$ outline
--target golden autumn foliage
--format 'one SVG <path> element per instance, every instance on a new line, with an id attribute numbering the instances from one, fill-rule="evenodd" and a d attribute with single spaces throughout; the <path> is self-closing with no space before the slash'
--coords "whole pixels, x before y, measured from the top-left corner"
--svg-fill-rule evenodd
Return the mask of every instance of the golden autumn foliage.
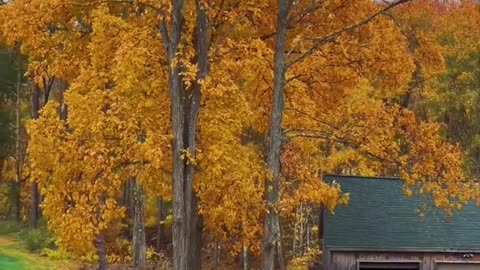
<path id="1" fill-rule="evenodd" d="M 170 24 L 171 2 L 161 0 L 121 1 L 17 0 L 0 7 L 0 39 L 10 46 L 21 45 L 22 52 L 29 56 L 28 74 L 40 85 L 44 78 L 59 78 L 69 83 L 63 100 L 69 110 L 67 120 L 61 120 L 58 115 L 59 102 L 50 102 L 42 109 L 40 118 L 26 124 L 30 138 L 28 151 L 32 182 L 37 182 L 44 197 L 43 210 L 61 248 L 83 255 L 92 253 L 97 235 L 122 221 L 125 209 L 119 200 L 124 184 L 134 176 L 149 195 L 170 199 L 172 192 L 172 130 L 168 75 L 169 70 L 164 41 L 159 30 L 162 22 Z M 369 0 L 340 1 L 330 0 L 314 8 L 309 1 L 297 1 L 292 9 L 287 38 L 287 74 L 285 112 L 283 122 L 281 198 L 277 211 L 282 215 L 291 215 L 301 203 L 323 204 L 332 212 L 337 205 L 348 203 L 348 196 L 342 193 L 340 186 L 323 183 L 322 174 L 339 173 L 366 175 L 394 175 L 404 178 L 406 194 L 414 189 L 431 196 L 435 205 L 451 211 L 477 196 L 478 186 L 464 180 L 462 149 L 458 146 L 441 138 L 442 124 L 420 120 L 411 109 L 400 105 L 399 101 L 409 90 L 417 68 L 421 67 L 425 77 L 433 77 L 445 70 L 444 50 L 450 50 L 437 44 L 438 35 L 422 23 L 449 26 L 448 20 L 440 16 L 427 22 L 417 21 L 423 15 L 413 12 L 420 5 L 427 15 L 434 4 L 410 3 L 398 11 L 377 17 L 365 24 L 339 35 L 310 52 L 318 40 L 364 19 L 380 9 L 381 5 Z M 181 65 L 181 82 L 186 88 L 182 98 L 189 98 L 191 85 L 198 82 L 203 88 L 196 136 L 197 146 L 195 158 L 184 148 L 181 157 L 196 168 L 194 188 L 199 198 L 199 211 L 204 221 L 204 230 L 236 253 L 245 245 L 253 252 L 260 251 L 264 205 L 264 181 L 269 175 L 264 159 L 271 107 L 276 11 L 276 0 L 247 1 L 214 0 L 201 2 L 210 22 L 209 73 L 203 81 L 197 81 L 198 66 L 193 34 L 196 28 L 194 2 L 187 0 L 184 12 L 184 30 L 175 62 Z M 456 52 L 479 43 L 463 42 Z M 466 30 L 459 38 L 470 38 Z"/>
<path id="2" fill-rule="evenodd" d="M 465 163 L 471 178 L 478 178 L 478 168 L 477 164 L 478 142 L 477 134 L 478 126 L 477 116 L 478 98 L 477 92 L 479 80 L 478 69 L 478 57 L 480 32 L 477 26 L 480 24 L 480 8 L 475 1 L 461 1 L 461 5 L 452 0 L 441 4 L 437 1 L 423 1 L 415 5 L 403 6 L 398 12 L 401 22 L 409 32 L 429 40 L 428 46 L 436 51 L 428 54 L 443 61 L 444 68 L 440 69 L 435 68 L 429 70 L 425 68 L 421 72 L 419 89 L 414 93 L 417 97 L 412 106 L 422 119 L 445 122 L 444 134 L 451 140 L 456 141 L 466 150 Z"/>
<path id="3" fill-rule="evenodd" d="M 71 70 L 58 71 L 55 66 L 69 66 L 62 62 L 63 56 L 49 55 L 48 71 L 50 75 L 67 79 L 70 85 L 64 101 L 68 106 L 68 120 L 62 123 L 55 112 L 59 104 L 51 103 L 44 108 L 41 119 L 31 122 L 28 127 L 31 138 L 29 152 L 35 172 L 34 179 L 39 183 L 45 199 L 43 207 L 51 228 L 57 233 L 58 243 L 61 247 L 82 254 L 92 251 L 95 238 L 100 231 L 122 218 L 123 209 L 116 200 L 123 184 L 130 175 L 135 175 L 149 193 L 169 198 L 170 144 L 169 103 L 166 88 L 166 68 L 162 42 L 156 30 L 157 14 L 147 10 L 139 11 L 147 6 L 142 4 L 114 6 L 104 5 L 85 6 L 64 2 L 63 6 L 68 12 L 79 13 L 83 21 L 74 22 L 69 31 L 78 32 L 76 36 L 59 30 L 55 39 L 59 46 L 79 42 L 76 56 L 71 55 L 76 67 Z M 257 148 L 248 143 L 241 143 L 242 130 L 249 125 L 251 111 L 234 78 L 228 80 L 228 70 L 236 68 L 227 62 L 219 61 L 212 65 L 212 74 L 219 74 L 205 81 L 208 90 L 204 94 L 206 101 L 200 119 L 198 160 L 190 160 L 200 167 L 196 184 L 200 198 L 208 198 L 201 207 L 206 227 L 226 240 L 225 229 L 231 234 L 239 231 L 237 224 L 244 223 L 254 229 L 241 229 L 241 233 L 253 240 L 260 233 L 256 225 L 261 215 L 261 180 L 264 176 L 262 161 Z M 183 73 L 185 83 L 192 79 L 196 66 L 185 64 L 190 68 Z M 190 48 L 186 46 L 181 59 L 187 63 L 194 57 Z M 16 3 L 4 10 L 9 14 L 22 11 L 21 3 Z M 120 12 L 143 12 L 142 17 L 121 18 Z M 46 10 L 53 8 L 57 1 L 43 2 L 42 7 Z M 65 17 L 52 15 L 51 19 L 63 25 Z M 240 205 L 244 205 L 245 212 L 234 211 Z M 41 73 L 39 67 L 32 64 L 35 74 Z M 233 192 L 245 191 L 237 196 L 228 196 Z M 12 34 L 14 39 L 21 40 L 25 37 Z M 33 48 L 31 55 L 35 55 L 38 48 Z M 35 47 L 47 45 L 34 43 Z M 259 211 L 250 211 L 255 206 Z"/>

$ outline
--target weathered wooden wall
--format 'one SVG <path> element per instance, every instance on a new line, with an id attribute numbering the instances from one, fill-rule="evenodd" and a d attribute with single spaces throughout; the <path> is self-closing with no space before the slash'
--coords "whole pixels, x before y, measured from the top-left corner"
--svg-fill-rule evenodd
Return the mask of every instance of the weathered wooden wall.
<path id="1" fill-rule="evenodd" d="M 326 270 L 357 270 L 357 262 L 419 262 L 422 270 L 436 270 L 436 263 L 447 262 L 458 262 L 479 263 L 478 268 L 480 270 L 480 253 L 462 252 L 443 252 L 445 253 L 437 252 L 373 252 L 351 251 L 329 251 L 324 255 L 328 256 L 326 263 Z M 473 257 L 464 259 L 463 254 L 473 254 Z"/>
<path id="2" fill-rule="evenodd" d="M 326 268 L 329 270 L 356 270 L 356 254 L 354 253 L 350 253 L 336 252 L 331 254 L 330 265 L 330 269 Z"/>

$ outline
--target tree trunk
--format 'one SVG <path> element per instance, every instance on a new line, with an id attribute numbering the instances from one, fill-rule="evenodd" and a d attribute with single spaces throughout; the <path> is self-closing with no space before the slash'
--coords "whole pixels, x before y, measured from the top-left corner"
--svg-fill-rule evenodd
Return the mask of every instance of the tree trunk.
<path id="1" fill-rule="evenodd" d="M 318 231 L 319 246 L 323 251 L 324 235 L 324 207 L 321 205 L 320 204 L 319 214 Z"/>
<path id="2" fill-rule="evenodd" d="M 277 259 L 278 266 L 277 269 L 280 270 L 285 270 L 285 266 L 283 252 L 282 240 L 280 236 L 279 234 L 279 236 L 276 243 Z"/>
<path id="3" fill-rule="evenodd" d="M 214 270 L 218 270 L 219 269 L 221 253 L 221 245 L 215 239 L 214 244 L 213 262 L 213 268 Z"/>
<path id="4" fill-rule="evenodd" d="M 184 6 L 184 0 L 172 0 L 171 19 L 170 31 L 167 31 L 165 21 L 160 24 L 160 31 L 166 48 L 169 65 L 169 86 L 173 135 L 173 162 L 172 179 L 173 201 L 173 264 L 175 270 L 200 270 L 201 266 L 202 222 L 197 210 L 197 198 L 193 188 L 194 164 L 189 160 L 183 159 L 184 151 L 188 151 L 191 158 L 195 159 L 197 121 L 201 98 L 201 86 L 200 81 L 206 77 L 209 65 L 208 56 L 209 39 L 208 32 L 208 22 L 206 12 L 202 8 L 199 0 L 195 0 L 196 12 L 195 46 L 197 54 L 198 73 L 192 87 L 192 97 L 186 97 L 180 74 L 181 68 L 176 60 L 182 31 L 182 14 Z"/>
<path id="5" fill-rule="evenodd" d="M 308 252 L 309 248 L 310 250 L 311 231 L 310 220 L 310 216 L 311 210 L 312 210 L 310 206 L 307 206 L 306 209 L 306 219 L 305 223 L 306 239 L 305 251 L 303 252 Z"/>
<path id="6" fill-rule="evenodd" d="M 162 197 L 158 197 L 157 200 L 158 206 L 157 227 L 156 252 L 160 252 L 161 251 L 161 247 L 163 244 L 165 240 L 165 227 L 164 223 L 165 217 L 164 205 L 164 201 Z"/>
<path id="7" fill-rule="evenodd" d="M 132 194 L 133 194 L 132 188 L 132 181 L 127 181 L 124 185 L 124 205 L 126 209 L 126 216 L 128 220 L 133 220 L 134 218 L 134 210 Z"/>
<path id="8" fill-rule="evenodd" d="M 180 68 L 176 60 L 182 29 L 182 13 L 184 6 L 184 0 L 172 0 L 170 37 L 167 29 L 162 29 L 163 42 L 166 44 L 169 67 L 169 86 L 171 109 L 171 116 L 173 135 L 172 157 L 173 162 L 172 167 L 173 216 L 173 235 L 172 239 L 173 249 L 173 266 L 174 270 L 187 270 L 188 240 L 186 218 L 186 211 L 184 187 L 184 168 L 185 163 L 181 156 L 184 149 L 184 135 L 185 125 L 184 121 L 183 90 L 181 83 L 180 72 Z"/>
<path id="9" fill-rule="evenodd" d="M 35 182 L 33 182 L 31 188 L 31 207 L 30 220 L 30 224 L 32 228 L 38 228 L 38 220 L 40 215 L 40 211 L 39 207 L 40 199 L 38 188 L 38 184 Z M 32 94 L 32 119 L 39 119 L 40 101 L 40 89 L 39 87 L 32 78 L 32 87 L 33 85 Z"/>
<path id="10" fill-rule="evenodd" d="M 198 214 L 197 209 L 198 203 L 198 199 L 195 193 L 192 198 L 192 208 L 193 210 L 190 222 L 191 226 L 190 233 L 190 239 L 188 254 L 188 260 L 189 270 L 202 270 L 202 240 L 203 222 L 202 218 Z"/>
<path id="11" fill-rule="evenodd" d="M 59 112 L 59 116 L 60 120 L 65 121 L 67 120 L 67 112 L 68 112 L 67 108 L 67 104 L 65 103 L 64 96 L 65 92 L 68 88 L 68 83 L 64 80 L 60 79 L 58 80 L 59 90 L 59 105 L 60 103 Z M 47 96 L 49 95 L 46 95 L 45 103 L 47 100 Z M 45 91 L 50 91 L 50 89 L 49 89 Z"/>
<path id="12" fill-rule="evenodd" d="M 105 240 L 104 231 L 100 231 L 95 240 L 95 246 L 97 250 L 97 254 L 99 259 L 98 268 L 98 270 L 106 270 L 107 268 L 107 258 L 106 245 Z M 99 205 L 97 205 L 96 210 L 96 218 L 98 223 L 100 223 L 101 217 L 101 206 L 105 204 L 106 200 L 106 196 L 107 195 L 103 194 L 99 196 Z"/>
<path id="13" fill-rule="evenodd" d="M 97 237 L 96 242 L 97 254 L 99 258 L 98 270 L 107 270 L 107 265 L 106 250 L 106 246 L 103 232 L 101 232 Z"/>
<path id="14" fill-rule="evenodd" d="M 133 189 L 134 210 L 133 231 L 133 235 L 132 239 L 133 245 L 133 250 L 134 266 L 136 270 L 141 270 L 145 269 L 146 245 L 145 233 L 144 220 L 144 196 L 143 189 L 136 179 L 132 177 L 131 181 Z"/>
<path id="15" fill-rule="evenodd" d="M 196 14 L 195 49 L 196 49 L 198 70 L 195 83 L 193 85 L 192 92 L 186 122 L 188 126 L 186 137 L 187 148 L 191 157 L 195 160 L 196 150 L 196 137 L 198 117 L 202 95 L 200 82 L 207 76 L 209 69 L 208 49 L 209 45 L 208 26 L 207 14 L 201 6 L 200 1 L 195 0 Z M 187 161 L 185 175 L 185 193 L 186 199 L 185 203 L 186 207 L 187 222 L 189 225 L 187 234 L 189 239 L 188 252 L 188 266 L 190 270 L 201 270 L 202 266 L 201 261 L 203 221 L 198 212 L 198 198 L 193 188 L 194 175 L 195 169 L 194 164 Z"/>
<path id="16" fill-rule="evenodd" d="M 208 72 L 208 25 L 206 13 L 201 7 L 199 0 L 195 1 L 197 13 L 197 25 L 195 35 L 195 47 L 197 51 L 197 60 L 199 68 L 192 90 L 191 98 L 184 97 L 184 91 L 180 76 L 180 68 L 175 60 L 178 50 L 182 28 L 182 13 L 184 4 L 184 0 L 172 1 L 172 10 L 170 36 L 165 27 L 161 26 L 162 37 L 166 44 L 169 63 L 169 82 L 173 135 L 173 171 L 172 176 L 173 198 L 173 214 L 174 218 L 173 231 L 173 248 L 174 258 L 173 262 L 175 270 L 201 269 L 201 254 L 202 222 L 197 210 L 197 199 L 193 187 L 194 165 L 190 162 L 181 158 L 183 151 L 189 151 L 190 157 L 195 159 L 197 122 L 198 114 L 200 108 L 201 90 L 200 80 L 204 79 Z"/>
<path id="17" fill-rule="evenodd" d="M 16 158 L 16 181 L 17 189 L 15 195 L 16 195 L 15 200 L 16 204 L 15 213 L 15 217 L 17 222 L 21 222 L 21 184 L 23 180 L 23 155 L 21 139 L 21 82 L 21 78 L 22 74 L 18 63 L 17 64 L 17 68 L 16 91 L 16 104 L 15 108 L 16 120 L 16 142 L 15 147 L 16 155 L 15 160 Z"/>
<path id="18" fill-rule="evenodd" d="M 305 225 L 304 221 L 303 212 L 304 212 L 303 208 L 303 204 L 301 202 L 300 207 L 300 214 L 299 221 L 300 225 L 299 232 L 299 246 L 300 256 L 303 256 L 304 252 L 304 223 Z"/>
<path id="19" fill-rule="evenodd" d="M 299 220 L 298 216 L 299 214 L 299 210 L 297 206 L 295 209 L 294 223 L 293 232 L 292 242 L 293 240 L 292 247 L 292 252 L 294 256 L 298 256 L 297 241 L 298 237 L 297 232 L 298 234 Z"/>
<path id="20" fill-rule="evenodd" d="M 247 270 L 249 269 L 248 260 L 248 247 L 244 242 L 242 250 L 242 262 L 243 270 Z"/>
<path id="21" fill-rule="evenodd" d="M 17 183 L 16 192 L 17 190 L 16 197 L 16 208 L 15 217 L 17 222 L 19 223 L 22 221 L 21 212 L 22 205 L 21 200 L 21 196 L 22 182 L 17 182 L 16 185 Z"/>
<path id="22" fill-rule="evenodd" d="M 290 0 L 278 0 L 278 7 L 276 45 L 275 54 L 272 110 L 271 114 L 269 136 L 267 158 L 267 165 L 272 174 L 272 178 L 266 180 L 265 186 L 266 200 L 266 207 L 268 211 L 265 217 L 264 224 L 264 237 L 262 251 L 262 270 L 284 269 L 282 264 L 275 268 L 275 254 L 278 249 L 280 242 L 280 231 L 279 216 L 276 208 L 279 200 L 280 184 L 280 157 L 282 134 L 282 121 L 284 109 L 284 95 L 286 67 L 284 50 L 287 32 L 287 20 L 291 4 Z"/>

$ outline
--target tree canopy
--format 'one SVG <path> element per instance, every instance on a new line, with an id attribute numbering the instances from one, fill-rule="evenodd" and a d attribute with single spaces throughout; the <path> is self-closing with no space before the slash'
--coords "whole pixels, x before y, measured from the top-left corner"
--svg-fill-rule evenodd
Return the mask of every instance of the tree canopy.
<path id="1" fill-rule="evenodd" d="M 203 244 L 192 239 L 203 233 L 235 255 L 245 250 L 255 255 L 265 253 L 268 237 L 261 241 L 273 228 L 262 224 L 265 217 L 273 214 L 288 222 L 302 205 L 321 205 L 332 212 L 338 204 L 348 204 L 348 194 L 342 193 L 340 185 L 324 183 L 321 176 L 327 173 L 398 176 L 404 179 L 406 196 L 414 191 L 430 196 L 432 204 L 450 213 L 478 197 L 478 183 L 469 180 L 478 176 L 479 142 L 478 104 L 480 17 L 476 1 L 394 1 L 383 3 L 367 0 L 294 1 L 182 0 L 108 1 L 14 0 L 0 5 L 0 41 L 29 57 L 25 78 L 32 89 L 32 119 L 27 121 L 28 151 L 24 166 L 29 172 L 29 185 L 37 187 L 42 197 L 41 210 L 60 248 L 77 255 L 88 256 L 96 252 L 101 257 L 101 242 L 111 243 L 128 222 L 130 206 L 125 200 L 129 184 L 133 179 L 149 197 L 173 202 L 173 265 L 176 270 L 184 270 L 196 253 L 188 247 Z M 0 89 L 6 89 L 18 72 L 6 66 L 5 55 L 0 53 Z M 1 122 L 0 139 L 6 136 Z M 277 237 L 276 246 L 282 238 L 279 228 Z M 263 264 L 265 270 L 274 268 Z"/>

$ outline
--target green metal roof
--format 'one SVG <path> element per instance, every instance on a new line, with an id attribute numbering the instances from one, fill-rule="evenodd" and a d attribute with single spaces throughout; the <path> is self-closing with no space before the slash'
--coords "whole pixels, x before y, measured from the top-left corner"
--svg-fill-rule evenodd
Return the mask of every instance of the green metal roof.
<path id="1" fill-rule="evenodd" d="M 470 204 L 464 207 L 462 211 L 456 212 L 452 216 L 448 216 L 440 209 L 430 209 L 420 215 L 418 211 L 428 198 L 415 195 L 407 198 L 402 191 L 403 181 L 399 179 L 329 175 L 324 177 L 327 182 L 335 181 L 341 185 L 343 191 L 350 194 L 350 201 L 348 205 L 338 207 L 333 215 L 325 211 L 324 220 L 324 242 L 327 248 L 373 250 L 480 250 L 480 207 L 474 204 Z"/>

